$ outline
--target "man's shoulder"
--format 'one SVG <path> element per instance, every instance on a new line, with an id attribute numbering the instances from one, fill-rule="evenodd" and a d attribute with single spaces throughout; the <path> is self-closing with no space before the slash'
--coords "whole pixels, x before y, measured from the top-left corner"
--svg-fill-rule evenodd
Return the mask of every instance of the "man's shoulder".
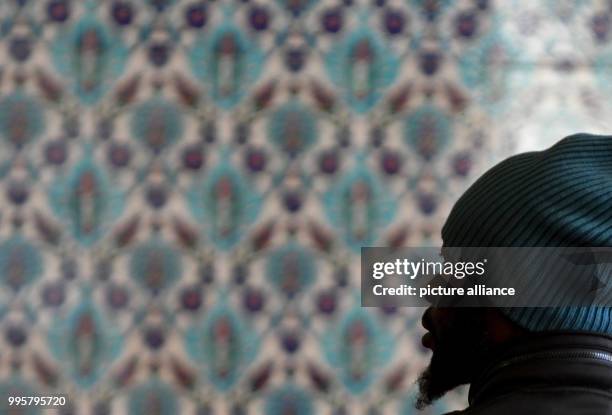
<path id="1" fill-rule="evenodd" d="M 552 386 L 532 388 L 527 389 L 523 388 L 515 391 L 461 410 L 446 413 L 442 415 L 512 415 L 526 413 L 537 415 L 547 415 L 551 414 L 560 415 L 583 413 L 607 415 L 612 415 L 610 403 L 612 402 L 612 392 L 593 390 L 581 387 L 565 387 L 561 388 Z"/>

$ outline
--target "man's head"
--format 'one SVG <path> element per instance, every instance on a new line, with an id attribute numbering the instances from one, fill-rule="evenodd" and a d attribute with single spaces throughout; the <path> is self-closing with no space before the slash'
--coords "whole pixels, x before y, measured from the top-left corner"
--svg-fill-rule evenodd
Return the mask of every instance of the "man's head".
<path id="1" fill-rule="evenodd" d="M 420 377 L 418 381 L 419 389 L 419 396 L 417 400 L 417 408 L 421 409 L 457 386 L 471 382 L 473 378 L 487 361 L 491 354 L 506 343 L 515 339 L 528 335 L 527 331 L 513 323 L 495 309 L 489 308 L 435 308 L 429 307 L 422 317 L 422 325 L 427 331 L 422 340 L 423 345 L 433 351 L 430 364 Z"/>
<path id="2" fill-rule="evenodd" d="M 565 138 L 546 150 L 515 155 L 501 162 L 482 175 L 461 197 L 454 206 L 442 230 L 443 245 L 449 247 L 612 247 L 612 136 L 576 134 Z M 429 332 L 423 339 L 424 344 L 433 350 L 432 362 L 419 381 L 421 393 L 418 405 L 423 406 L 458 385 L 470 382 L 477 371 L 494 349 L 511 339 L 537 332 L 568 330 L 612 334 L 612 309 L 608 307 L 594 307 L 588 304 L 580 307 L 522 307 L 491 309 L 428 309 L 423 318 L 423 324 Z"/>
<path id="3" fill-rule="evenodd" d="M 483 174 L 455 203 L 442 229 L 443 245 L 447 247 L 612 247 L 612 136 L 594 135 L 581 133 L 568 136 L 546 150 L 515 155 L 499 163 Z M 499 309 L 503 314 L 518 325 L 532 331 L 568 330 L 598 332 L 612 334 L 612 310 L 608 307 L 593 308 L 587 303 L 580 307 L 517 307 Z M 548 293 L 532 291 L 534 297 Z M 592 281 L 579 282 L 588 285 Z"/>

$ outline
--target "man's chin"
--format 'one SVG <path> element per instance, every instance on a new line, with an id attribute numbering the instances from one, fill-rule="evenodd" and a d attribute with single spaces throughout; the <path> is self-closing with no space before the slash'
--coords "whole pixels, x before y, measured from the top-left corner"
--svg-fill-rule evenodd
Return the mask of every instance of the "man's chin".
<path id="1" fill-rule="evenodd" d="M 433 377 L 430 368 L 428 368 L 418 377 L 417 383 L 419 390 L 415 404 L 415 408 L 421 410 L 430 405 L 443 396 L 449 390 L 442 390 L 441 388 L 437 387 L 435 377 Z"/>
<path id="2" fill-rule="evenodd" d="M 430 405 L 450 391 L 463 384 L 469 382 L 465 379 L 461 379 L 456 376 L 458 367 L 456 359 L 445 359 L 434 353 L 429 366 L 422 372 L 417 381 L 419 392 L 415 403 L 415 407 L 420 410 L 425 408 Z"/>
<path id="3" fill-rule="evenodd" d="M 424 339 L 434 349 L 430 364 L 418 379 L 419 394 L 415 406 L 419 409 L 426 407 L 456 387 L 470 382 L 483 363 L 487 361 L 491 351 L 485 324 L 484 315 L 480 309 L 456 309 L 452 315 L 452 319 L 447 318 L 442 324 L 438 324 L 439 330 L 433 330 L 426 327 L 431 334 L 431 339 Z M 435 328 L 436 324 L 428 324 Z"/>

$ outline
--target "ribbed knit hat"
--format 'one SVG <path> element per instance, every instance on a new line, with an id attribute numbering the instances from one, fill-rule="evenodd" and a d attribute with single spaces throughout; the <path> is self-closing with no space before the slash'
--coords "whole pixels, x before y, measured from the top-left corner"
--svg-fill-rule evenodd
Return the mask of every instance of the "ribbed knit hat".
<path id="1" fill-rule="evenodd" d="M 605 136 L 580 133 L 565 138 L 544 151 L 523 153 L 511 157 L 494 166 L 476 181 L 456 202 L 442 230 L 444 247 L 612 247 L 612 136 Z M 502 312 L 519 325 L 531 331 L 572 330 L 612 334 L 612 309 L 608 307 L 549 307 L 501 308 Z"/>

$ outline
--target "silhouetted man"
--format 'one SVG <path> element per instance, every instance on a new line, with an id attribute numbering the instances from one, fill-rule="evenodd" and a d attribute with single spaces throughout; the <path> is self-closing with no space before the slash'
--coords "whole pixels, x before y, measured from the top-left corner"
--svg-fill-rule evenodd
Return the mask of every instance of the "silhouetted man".
<path id="1" fill-rule="evenodd" d="M 433 351 L 430 365 L 419 379 L 420 395 L 416 406 L 422 408 L 458 385 L 469 384 L 469 407 L 455 414 L 555 414 L 612 414 L 612 307 L 585 304 L 580 306 L 492 308 L 428 308 L 421 322 L 428 331 L 421 342 Z M 545 151 L 519 154 L 499 163 L 477 180 L 455 204 L 442 230 L 443 245 L 449 247 L 612 247 L 612 136 L 577 134 L 564 139 Z M 535 280 L 533 290 L 541 289 Z"/>

